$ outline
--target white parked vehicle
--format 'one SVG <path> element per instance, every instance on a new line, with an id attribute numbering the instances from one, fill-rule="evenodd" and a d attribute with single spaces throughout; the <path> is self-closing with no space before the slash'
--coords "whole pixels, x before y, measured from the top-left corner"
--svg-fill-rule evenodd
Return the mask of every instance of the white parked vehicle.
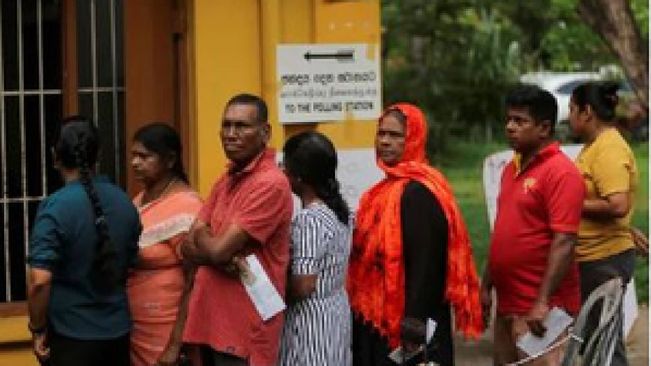
<path id="1" fill-rule="evenodd" d="M 558 106 L 558 111 L 556 129 L 557 139 L 566 140 L 570 137 L 569 116 L 569 104 L 572 92 L 578 86 L 585 82 L 597 80 L 622 80 L 618 94 L 625 102 L 623 109 L 631 108 L 626 104 L 635 96 L 629 83 L 625 81 L 623 74 L 616 66 L 603 66 L 600 72 L 534 72 L 521 75 L 520 80 L 522 82 L 536 85 L 550 92 L 556 99 Z M 648 133 L 648 122 L 638 127 L 636 127 L 641 130 L 633 133 L 643 133 L 643 140 L 645 140 Z M 643 130 L 646 126 L 647 130 Z"/>
<path id="2" fill-rule="evenodd" d="M 569 116 L 569 103 L 572 91 L 582 83 L 593 80 L 599 80 L 603 78 L 603 74 L 596 72 L 534 72 L 525 74 L 520 77 L 520 81 L 524 83 L 534 84 L 550 92 L 556 99 L 558 106 L 558 114 L 557 121 L 565 124 Z"/>

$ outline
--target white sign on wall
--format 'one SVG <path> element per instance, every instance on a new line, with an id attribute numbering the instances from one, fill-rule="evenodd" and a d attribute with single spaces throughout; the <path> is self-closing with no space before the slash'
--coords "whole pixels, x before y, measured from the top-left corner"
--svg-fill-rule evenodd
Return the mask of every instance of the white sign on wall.
<path id="1" fill-rule="evenodd" d="M 277 46 L 277 94 L 279 119 L 280 123 L 298 123 L 355 119 L 360 120 L 377 119 L 381 112 L 381 86 L 379 48 L 376 44 L 285 44 Z"/>
<path id="2" fill-rule="evenodd" d="M 384 178 L 385 174 L 377 165 L 375 151 L 373 148 L 343 149 L 338 150 L 338 166 L 336 174 L 337 178 L 341 185 L 340 190 L 352 211 L 356 211 L 362 194 L 377 182 Z"/>
<path id="3" fill-rule="evenodd" d="M 497 211 L 497 200 L 499 192 L 502 173 L 505 167 L 512 159 L 514 151 L 508 150 L 492 154 L 484 160 L 483 171 L 483 178 L 484 188 L 490 227 L 492 231 Z M 638 314 L 637 302 L 634 279 L 630 279 L 624 297 L 624 321 L 622 325 L 624 334 L 628 335 Z M 574 144 L 561 146 L 562 151 L 573 161 L 576 159 L 583 145 Z"/>

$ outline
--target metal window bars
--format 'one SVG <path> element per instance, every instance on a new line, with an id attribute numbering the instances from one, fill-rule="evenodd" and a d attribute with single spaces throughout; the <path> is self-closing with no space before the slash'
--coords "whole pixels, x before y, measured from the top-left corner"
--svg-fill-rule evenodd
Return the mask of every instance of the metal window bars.
<path id="1" fill-rule="evenodd" d="M 60 34 L 62 17 L 60 0 L 0 0 L 0 214 L 3 227 L 0 233 L 2 273 L 0 280 L 0 302 L 22 301 L 26 298 L 25 282 L 26 276 L 25 256 L 27 252 L 29 233 L 38 203 L 58 186 L 58 178 L 52 170 L 47 143 L 54 126 L 62 117 L 61 60 L 62 47 Z M 122 0 L 77 0 L 77 10 L 85 8 L 86 12 L 77 11 L 78 40 L 82 31 L 88 31 L 83 36 L 90 39 L 89 45 L 77 42 L 77 55 L 85 53 L 89 56 L 85 65 L 77 64 L 92 70 L 91 82 L 77 87 L 80 110 L 95 121 L 105 140 L 100 169 L 111 176 L 118 182 L 124 182 L 122 134 L 124 117 L 124 82 L 122 62 Z M 109 81 L 101 83 L 98 76 L 100 63 L 108 68 L 110 75 Z M 98 33 L 108 38 L 110 42 L 99 42 Z"/>

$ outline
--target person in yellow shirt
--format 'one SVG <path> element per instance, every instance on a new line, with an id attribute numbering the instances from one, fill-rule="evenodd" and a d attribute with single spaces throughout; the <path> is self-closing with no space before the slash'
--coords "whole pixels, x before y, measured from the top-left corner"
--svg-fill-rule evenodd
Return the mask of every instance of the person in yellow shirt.
<path id="1" fill-rule="evenodd" d="M 575 135 L 581 138 L 585 144 L 577 158 L 576 163 L 585 180 L 586 190 L 576 249 L 576 258 L 579 263 L 582 301 L 585 301 L 592 291 L 601 284 L 616 276 L 621 277 L 625 284 L 629 282 L 634 271 L 635 255 L 634 245 L 630 225 L 638 177 L 638 173 L 633 152 L 613 124 L 618 98 L 617 94 L 618 84 L 613 82 L 588 82 L 577 87 L 573 92 L 570 103 L 570 125 Z M 611 365 L 628 365 L 622 333 L 620 329 Z"/>

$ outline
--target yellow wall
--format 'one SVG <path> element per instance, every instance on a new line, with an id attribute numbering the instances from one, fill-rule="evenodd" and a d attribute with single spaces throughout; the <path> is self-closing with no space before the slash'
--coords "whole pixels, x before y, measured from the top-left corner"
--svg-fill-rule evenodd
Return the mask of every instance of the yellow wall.
<path id="1" fill-rule="evenodd" d="M 196 157 L 193 175 L 197 178 L 198 188 L 202 195 L 207 195 L 214 180 L 223 169 L 226 162 L 219 140 L 218 128 L 225 103 L 231 96 L 243 92 L 261 94 L 261 65 L 259 0 L 195 0 L 193 8 L 194 62 L 194 109 L 196 122 L 194 144 Z"/>
<path id="2" fill-rule="evenodd" d="M 276 45 L 283 43 L 366 43 L 379 47 L 380 41 L 380 0 L 337 1 L 324 0 L 194 0 L 192 16 L 193 20 L 194 53 L 191 57 L 194 71 L 194 101 L 195 137 L 193 173 L 199 190 L 203 196 L 207 195 L 216 177 L 221 174 L 226 163 L 218 136 L 218 128 L 225 103 L 232 96 L 240 92 L 248 92 L 261 95 L 268 104 L 272 135 L 271 146 L 280 149 L 287 136 L 308 129 L 317 129 L 330 137 L 338 148 L 372 147 L 375 128 L 374 121 L 345 121 L 329 123 L 294 125 L 282 125 L 277 122 Z"/>
<path id="3" fill-rule="evenodd" d="M 280 149 L 287 136 L 306 129 L 316 129 L 328 135 L 339 148 L 372 147 L 375 125 L 374 121 L 346 121 L 305 125 L 280 125 L 277 120 L 277 110 L 275 73 L 276 67 L 275 52 L 278 43 L 368 43 L 379 47 L 380 37 L 379 0 L 355 1 L 309 0 L 189 0 L 189 18 L 191 43 L 189 58 L 191 118 L 195 122 L 191 127 L 191 175 L 202 195 L 206 196 L 217 176 L 222 173 L 226 162 L 219 139 L 218 130 L 224 106 L 228 99 L 237 93 L 246 92 L 262 95 L 269 106 L 273 137 L 272 146 Z M 35 365 L 36 361 L 31 352 L 25 316 L 0 318 L 0 346 L 0 365 Z"/>
<path id="4" fill-rule="evenodd" d="M 31 344 L 31 335 L 28 330 L 27 325 L 27 316 L 8 316 L 6 317 L 0 317 L 0 365 L 38 366 L 38 363 L 33 354 Z"/>

